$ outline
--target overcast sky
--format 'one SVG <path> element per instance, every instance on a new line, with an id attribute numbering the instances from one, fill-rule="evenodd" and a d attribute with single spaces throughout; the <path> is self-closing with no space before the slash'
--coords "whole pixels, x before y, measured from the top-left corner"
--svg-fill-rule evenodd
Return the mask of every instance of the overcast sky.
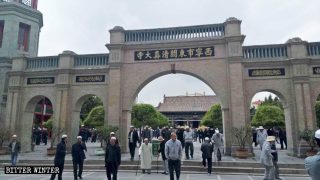
<path id="1" fill-rule="evenodd" d="M 284 43 L 289 39 L 295 37 L 299 37 L 309 42 L 320 41 L 320 0 L 310 0 L 306 1 L 300 0 L 193 0 L 39 0 L 38 8 L 43 14 L 44 25 L 41 30 L 40 37 L 39 56 L 57 55 L 65 50 L 71 50 L 78 54 L 106 53 L 108 52 L 105 44 L 109 42 L 109 30 L 116 26 L 121 26 L 128 30 L 133 29 L 155 28 L 222 23 L 229 17 L 235 17 L 242 20 L 242 34 L 246 35 L 244 45 L 276 44 Z M 212 90 L 201 81 L 190 76 L 176 74 L 164 76 L 157 79 L 148 84 L 141 92 L 138 97 L 138 101 L 157 105 L 162 100 L 163 94 L 170 95 L 183 95 L 187 92 L 206 92 L 206 94 L 213 94 Z M 263 98 L 264 94 L 259 98 Z"/>

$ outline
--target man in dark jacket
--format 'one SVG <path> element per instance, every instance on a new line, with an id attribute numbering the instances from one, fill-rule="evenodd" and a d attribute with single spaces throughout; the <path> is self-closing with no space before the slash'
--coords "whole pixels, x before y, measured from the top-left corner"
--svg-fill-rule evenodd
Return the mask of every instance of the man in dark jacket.
<path id="1" fill-rule="evenodd" d="M 120 148 L 118 144 L 116 144 L 116 138 L 114 137 L 113 136 L 110 140 L 110 145 L 106 147 L 105 154 L 105 162 L 106 172 L 108 180 L 111 180 L 111 173 L 113 176 L 112 180 L 117 180 L 117 172 L 119 167 L 121 163 L 121 152 Z"/>
<path id="2" fill-rule="evenodd" d="M 176 136 L 177 134 L 177 139 L 180 140 L 182 147 L 183 150 L 185 146 L 184 133 L 184 128 L 179 126 L 177 129 Z"/>
<path id="3" fill-rule="evenodd" d="M 62 175 L 64 167 L 65 157 L 67 151 L 66 148 L 67 135 L 63 134 L 61 138 L 61 142 L 57 144 L 56 152 L 54 160 L 54 166 L 60 167 L 59 168 L 58 180 L 62 180 Z M 56 175 L 57 174 L 52 174 L 51 179 L 49 180 L 54 180 Z"/>
<path id="4" fill-rule="evenodd" d="M 138 134 L 136 130 L 134 130 L 134 126 L 130 126 L 130 130 L 128 134 L 128 140 L 130 152 L 131 158 L 130 160 L 133 161 L 135 153 L 135 149 L 137 145 L 137 141 L 139 144 L 139 138 Z"/>
<path id="5" fill-rule="evenodd" d="M 164 127 L 161 132 L 161 136 L 163 137 L 165 142 L 167 142 L 169 139 L 170 141 L 171 133 L 168 128 L 169 127 Z"/>
<path id="6" fill-rule="evenodd" d="M 72 146 L 72 151 L 71 149 L 72 154 L 73 168 L 74 179 L 77 180 L 77 177 L 80 177 L 78 178 L 82 179 L 83 163 L 86 158 L 84 151 L 84 150 L 87 151 L 87 150 L 86 146 L 84 142 L 82 142 L 82 138 L 83 137 L 79 136 L 77 138 L 78 141 L 74 144 Z M 77 168 L 79 164 L 79 171 L 78 176 L 77 175 Z"/>
<path id="7" fill-rule="evenodd" d="M 151 141 L 152 137 L 151 136 L 152 134 L 149 128 L 149 126 L 145 126 L 145 128 L 142 132 L 141 136 L 143 140 L 146 138 L 150 141 L 149 142 Z"/>
<path id="8" fill-rule="evenodd" d="M 20 142 L 17 141 L 17 135 L 13 135 L 12 137 L 12 141 L 10 142 L 9 146 L 8 146 L 11 153 L 11 162 L 12 166 L 16 166 L 17 156 L 18 158 L 18 153 L 19 153 L 21 149 L 21 145 Z"/>
<path id="9" fill-rule="evenodd" d="M 48 133 L 47 129 L 45 128 L 43 128 L 42 135 L 42 140 L 45 145 L 47 145 Z"/>
<path id="10" fill-rule="evenodd" d="M 211 175 L 212 167 L 212 160 L 213 146 L 210 142 L 210 139 L 207 137 L 206 136 L 204 143 L 202 143 L 201 148 L 203 161 L 202 162 L 204 167 L 206 167 L 206 159 L 208 162 L 208 175 Z"/>
<path id="11" fill-rule="evenodd" d="M 168 175 L 169 171 L 168 166 L 168 161 L 165 155 L 165 143 L 166 143 L 163 138 L 162 136 L 159 136 L 158 140 L 160 141 L 160 147 L 158 151 L 158 153 L 161 153 L 161 156 L 163 160 L 163 164 L 164 172 L 162 174 Z"/>

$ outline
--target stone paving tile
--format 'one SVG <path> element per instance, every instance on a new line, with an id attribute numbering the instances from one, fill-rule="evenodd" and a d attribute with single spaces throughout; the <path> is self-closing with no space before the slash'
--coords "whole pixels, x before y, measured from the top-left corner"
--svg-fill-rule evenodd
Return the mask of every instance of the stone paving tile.
<path id="1" fill-rule="evenodd" d="M 238 180 L 260 180 L 264 177 L 260 176 L 256 176 L 241 174 L 243 175 L 234 175 L 214 174 L 210 176 L 206 174 L 182 174 L 180 178 L 182 180 Z M 169 179 L 169 175 L 155 174 L 151 174 L 149 175 L 145 174 L 141 174 L 135 175 L 135 173 L 125 172 L 119 172 L 118 175 L 118 179 L 121 180 L 162 180 Z M 25 176 L 21 175 L 4 175 L 0 173 L 0 180 L 48 180 L 50 175 L 29 175 Z M 85 172 L 83 175 L 83 179 L 86 180 L 99 180 L 106 179 L 106 177 L 105 172 Z M 285 177 L 281 177 L 285 180 L 307 180 L 311 178 L 302 176 L 298 177 L 284 176 Z M 63 175 L 63 179 L 66 180 L 72 180 L 73 178 L 73 173 L 71 172 L 64 172 Z"/>

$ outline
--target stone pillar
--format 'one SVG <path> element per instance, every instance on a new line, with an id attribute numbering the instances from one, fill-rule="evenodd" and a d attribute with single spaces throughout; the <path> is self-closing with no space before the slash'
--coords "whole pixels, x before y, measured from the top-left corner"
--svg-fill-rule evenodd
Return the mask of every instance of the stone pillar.
<path id="1" fill-rule="evenodd" d="M 72 81 L 72 77 L 69 73 L 69 69 L 73 68 L 74 57 L 75 53 L 71 51 L 64 51 L 63 53 L 59 55 L 59 73 L 57 77 L 56 90 L 56 109 L 54 110 L 55 114 L 55 118 L 56 122 L 54 122 L 54 125 L 59 128 L 64 130 L 63 134 L 67 134 L 69 139 L 68 144 L 68 150 L 70 147 L 71 143 L 75 141 L 77 134 L 73 133 L 76 132 L 71 129 L 72 125 L 72 112 L 72 100 L 72 96 L 70 93 L 70 85 Z M 60 134 L 59 137 L 61 136 Z"/>
<path id="2" fill-rule="evenodd" d="M 229 113 L 224 112 L 224 117 L 230 117 L 225 120 L 229 121 L 224 123 L 225 127 L 226 147 L 226 152 L 229 155 L 233 155 L 235 151 L 238 147 L 233 140 L 232 127 L 237 127 L 244 126 L 248 123 L 247 112 L 248 110 L 245 99 L 244 84 L 243 75 L 242 56 L 242 45 L 244 37 L 241 33 L 241 21 L 235 18 L 228 18 L 224 24 L 225 26 L 225 38 L 227 43 L 226 50 L 229 64 L 228 67 L 228 85 L 230 90 L 229 93 Z"/>
<path id="3" fill-rule="evenodd" d="M 119 138 L 121 141 L 121 148 L 122 152 L 129 152 L 128 145 L 128 137 L 129 127 L 131 124 L 131 110 L 123 110 L 122 113 L 122 117 L 119 129 Z"/>
<path id="4" fill-rule="evenodd" d="M 5 124 L 6 114 L 6 110 L 8 87 L 8 72 L 10 72 L 12 68 L 12 60 L 8 58 L 3 58 L 2 56 L 0 66 L 0 85 L 1 83 L 0 90 L 0 124 L 3 125 Z"/>
<path id="5" fill-rule="evenodd" d="M 233 138 L 231 133 L 230 133 L 232 130 L 230 114 L 229 108 L 223 108 L 222 106 L 223 127 L 224 140 L 225 150 L 225 155 L 229 155 L 230 157 L 232 150 L 232 138 Z"/>
<path id="6" fill-rule="evenodd" d="M 310 61 L 307 56 L 307 52 L 306 47 L 307 42 L 303 41 L 299 38 L 294 38 L 287 41 L 288 49 L 288 57 L 290 60 L 292 67 L 293 91 L 295 102 L 295 121 L 291 121 L 294 125 L 292 133 L 292 142 L 299 142 L 300 138 L 299 136 L 300 132 L 307 129 L 314 130 L 316 126 L 316 118 L 313 112 L 313 108 L 312 104 L 310 84 L 309 75 L 309 65 Z M 298 144 L 293 144 L 293 152 L 298 152 L 297 156 L 304 156 L 306 150 L 308 149 L 302 141 Z M 297 151 L 295 147 L 300 147 Z"/>
<path id="7" fill-rule="evenodd" d="M 123 110 L 122 103 L 122 95 L 121 64 L 123 61 L 123 57 L 122 46 L 124 43 L 124 37 L 125 37 L 123 27 L 116 26 L 110 30 L 110 44 L 106 45 L 110 53 L 109 59 L 109 63 L 108 84 L 107 99 L 106 112 L 105 125 L 109 125 L 116 126 L 119 128 L 117 135 L 119 139 L 122 151 L 125 152 L 127 151 L 127 142 L 128 124 L 131 120 L 131 116 L 127 114 L 131 111 L 127 110 Z"/>
<path id="8" fill-rule="evenodd" d="M 23 57 L 18 57 L 20 58 L 13 59 L 12 62 L 12 72 L 7 73 L 9 77 L 8 87 L 7 108 L 6 118 L 5 123 L 5 127 L 10 129 L 11 131 L 15 131 L 16 121 L 20 122 L 19 121 L 19 115 L 20 111 L 19 106 L 22 103 L 18 103 L 20 102 L 20 88 L 22 79 L 19 75 L 15 75 L 14 72 L 20 72 L 24 70 L 26 65 L 26 63 Z"/>
<path id="9" fill-rule="evenodd" d="M 21 142 L 23 152 L 31 150 L 30 149 L 31 141 L 30 137 L 25 136 L 25 131 L 31 129 L 27 129 L 28 125 L 26 121 L 21 120 L 21 116 L 23 111 L 21 101 L 21 89 L 20 89 L 23 83 L 23 78 L 16 73 L 25 70 L 25 65 L 26 63 L 23 57 L 18 57 L 20 58 L 13 59 L 12 62 L 12 71 L 8 73 L 9 78 L 8 87 L 7 107 L 6 120 L 5 127 L 14 133 L 18 135 L 18 140 L 22 141 Z"/>

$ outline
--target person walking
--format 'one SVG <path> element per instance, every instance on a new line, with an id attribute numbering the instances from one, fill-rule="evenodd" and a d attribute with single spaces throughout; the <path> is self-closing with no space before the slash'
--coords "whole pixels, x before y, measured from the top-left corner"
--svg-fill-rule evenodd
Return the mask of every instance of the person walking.
<path id="1" fill-rule="evenodd" d="M 118 169 L 121 163 L 121 150 L 118 144 L 116 144 L 116 137 L 111 137 L 110 141 L 110 145 L 106 146 L 105 155 L 105 164 L 106 172 L 108 180 L 117 180 L 117 175 Z M 113 177 L 111 179 L 111 173 Z"/>
<path id="2" fill-rule="evenodd" d="M 281 180 L 283 179 L 279 177 L 279 172 L 278 159 L 278 155 L 276 147 L 276 145 L 277 144 L 273 143 L 271 145 L 271 153 L 273 157 L 272 161 L 273 159 L 274 171 L 274 175 L 276 180 Z"/>
<path id="3" fill-rule="evenodd" d="M 168 127 L 164 127 L 161 132 L 161 136 L 163 137 L 165 142 L 168 142 L 166 141 L 170 140 L 171 136 L 171 132 L 169 131 Z"/>
<path id="4" fill-rule="evenodd" d="M 273 136 L 268 136 L 262 147 L 262 150 L 260 158 L 260 162 L 261 162 L 265 169 L 264 180 L 274 180 L 274 170 L 273 157 L 271 153 L 271 144 L 275 142 L 275 137 Z"/>
<path id="5" fill-rule="evenodd" d="M 279 128 L 279 136 L 281 148 L 282 151 L 284 149 L 284 145 L 285 145 L 285 149 L 287 149 L 287 140 L 286 133 L 285 129 L 281 130 L 283 129 Z"/>
<path id="6" fill-rule="evenodd" d="M 191 156 L 191 159 L 193 159 L 194 148 L 193 143 L 193 132 L 191 131 L 190 130 L 189 126 L 186 126 L 186 131 L 183 132 L 183 138 L 185 142 L 185 151 L 186 159 L 189 159 Z M 189 156 L 189 148 L 190 150 L 190 157 Z"/>
<path id="7" fill-rule="evenodd" d="M 107 145 L 106 146 L 110 145 L 111 138 L 114 138 L 112 137 L 116 138 L 115 142 L 118 146 L 119 144 L 119 142 L 117 137 L 116 136 L 115 132 L 110 132 L 110 136 L 107 141 Z"/>
<path id="8" fill-rule="evenodd" d="M 212 137 L 212 141 L 214 148 L 215 160 L 220 161 L 221 161 L 221 158 L 223 153 L 224 145 L 223 136 L 219 131 L 218 129 L 215 129 L 215 133 Z"/>
<path id="9" fill-rule="evenodd" d="M 184 139 L 184 135 L 185 129 L 181 126 L 182 127 L 178 126 L 176 131 L 177 137 L 177 139 L 181 142 L 182 148 L 183 149 L 184 149 L 185 143 Z"/>
<path id="10" fill-rule="evenodd" d="M 320 178 L 320 151 L 318 151 L 318 153 L 316 155 L 307 157 L 305 160 L 305 168 L 307 171 L 312 180 L 319 180 Z M 320 149 L 320 129 L 318 129 L 315 133 L 315 139 L 318 146 Z"/>
<path id="11" fill-rule="evenodd" d="M 63 134 L 65 135 L 62 135 L 61 140 L 62 141 L 57 144 L 56 152 L 54 160 L 54 166 L 57 166 L 59 169 L 58 180 L 62 180 L 62 175 L 64 167 L 65 157 L 67 151 L 66 149 L 67 135 Z M 50 180 L 54 180 L 56 175 L 57 174 L 52 174 Z"/>
<path id="12" fill-rule="evenodd" d="M 147 171 L 148 172 L 146 173 L 151 174 L 151 170 L 152 156 L 152 146 L 149 142 L 148 138 L 145 138 L 144 141 L 144 143 L 140 146 L 139 151 L 139 158 L 141 158 L 141 165 L 142 173 L 145 174 L 146 169 Z"/>
<path id="13" fill-rule="evenodd" d="M 258 146 L 257 139 L 257 129 L 254 127 L 252 127 L 252 142 L 256 148 L 257 144 Z"/>
<path id="14" fill-rule="evenodd" d="M 149 126 L 145 126 L 145 128 L 142 132 L 141 138 L 143 139 L 147 138 L 150 142 L 152 138 L 152 132 L 149 128 Z"/>
<path id="15" fill-rule="evenodd" d="M 12 166 L 16 166 L 17 159 L 18 155 L 18 153 L 20 153 L 21 148 L 21 144 L 18 140 L 17 142 L 17 135 L 14 134 L 12 137 L 12 140 L 8 146 L 11 153 L 11 164 Z"/>
<path id="16" fill-rule="evenodd" d="M 208 175 L 211 175 L 212 169 L 212 160 L 213 146 L 210 142 L 210 139 L 207 137 L 206 136 L 204 143 L 203 142 L 200 149 L 202 152 L 202 156 L 203 160 L 202 163 L 205 168 L 206 166 L 206 160 L 208 163 L 208 167 L 207 169 Z"/>
<path id="17" fill-rule="evenodd" d="M 140 143 L 138 134 L 136 130 L 134 130 L 134 126 L 130 126 L 130 130 L 128 134 L 128 140 L 130 153 L 131 157 L 130 160 L 133 161 L 135 153 L 136 145 L 137 147 L 137 142 Z"/>
<path id="18" fill-rule="evenodd" d="M 82 137 L 81 136 L 77 136 L 77 141 L 76 143 L 72 145 L 72 149 L 71 150 L 72 154 L 73 168 L 74 180 L 77 180 L 77 177 L 79 177 L 79 179 L 82 179 L 82 175 L 84 159 L 86 159 L 86 157 L 84 151 L 88 151 L 87 150 L 85 143 L 82 141 Z M 77 175 L 77 169 L 79 165 L 79 171 Z"/>
<path id="19" fill-rule="evenodd" d="M 160 152 L 163 162 L 163 167 L 164 171 L 165 172 L 161 173 L 167 175 L 169 172 L 168 165 L 168 161 L 165 155 L 165 143 L 166 143 L 163 138 L 162 136 L 159 136 L 158 140 L 160 141 L 160 147 L 158 151 L 159 154 Z"/>
<path id="20" fill-rule="evenodd" d="M 174 180 L 174 176 L 173 172 L 175 169 L 177 180 L 181 179 L 180 178 L 181 161 L 182 155 L 182 146 L 180 141 L 178 139 L 177 141 L 177 136 L 175 132 L 172 132 L 171 135 L 171 139 L 165 143 L 165 155 L 168 160 L 169 172 L 170 176 L 170 180 Z"/>
<path id="21" fill-rule="evenodd" d="M 46 128 L 43 128 L 42 135 L 42 140 L 45 146 L 46 145 L 47 145 L 48 136 L 48 132 Z"/>
<path id="22" fill-rule="evenodd" d="M 257 129 L 257 138 L 256 138 L 259 145 L 260 145 L 260 149 L 262 150 L 263 145 L 268 135 L 267 134 L 266 130 L 261 126 L 260 125 Z"/>

